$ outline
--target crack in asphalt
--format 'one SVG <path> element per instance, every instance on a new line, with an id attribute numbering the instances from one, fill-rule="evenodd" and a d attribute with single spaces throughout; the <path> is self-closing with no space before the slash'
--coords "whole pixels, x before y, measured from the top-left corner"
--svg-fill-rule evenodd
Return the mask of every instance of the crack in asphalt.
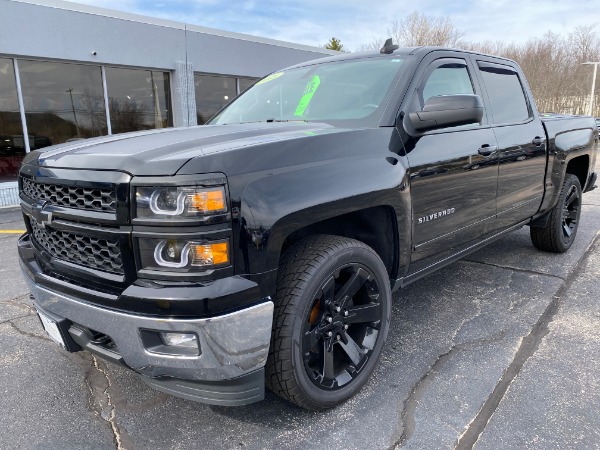
<path id="1" fill-rule="evenodd" d="M 453 352 L 460 350 L 476 343 L 480 343 L 481 339 L 461 344 L 456 344 L 455 341 L 461 330 L 468 324 L 480 316 L 482 312 L 481 302 L 477 300 L 474 302 L 476 309 L 475 313 L 470 317 L 464 319 L 458 326 L 450 338 L 451 346 L 447 352 L 438 356 L 435 362 L 415 384 L 409 394 L 404 400 L 400 409 L 400 419 L 397 431 L 402 430 L 399 437 L 390 447 L 390 449 L 402 446 L 408 441 L 414 432 L 415 426 L 415 421 L 414 416 L 418 403 L 426 389 L 433 381 L 437 373 L 450 357 Z M 491 341 L 495 340 L 494 336 L 486 338 Z M 496 291 L 494 287 L 491 292 Z"/>
<path id="2" fill-rule="evenodd" d="M 8 319 L 1 321 L 0 320 L 0 325 L 8 323 L 10 324 L 13 320 L 15 320 L 31 316 L 31 314 L 27 314 L 19 316 L 18 316 Z"/>
<path id="3" fill-rule="evenodd" d="M 6 322 L 12 327 L 13 331 L 14 330 L 18 333 L 24 336 L 42 340 L 47 341 L 53 342 L 49 337 L 37 335 L 33 333 L 28 332 L 19 328 L 13 321 L 19 319 L 17 318 L 16 318 Z M 27 316 L 22 316 L 25 317 L 29 317 L 33 315 L 25 315 Z"/>
<path id="4" fill-rule="evenodd" d="M 510 386 L 519 374 L 525 364 L 537 351 L 544 338 L 550 331 L 549 326 L 553 321 L 561 305 L 561 300 L 579 276 L 585 271 L 590 255 L 600 247 L 600 231 L 592 241 L 579 261 L 563 282 L 553 299 L 546 308 L 527 336 L 522 339 L 518 349 L 511 363 L 504 372 L 501 378 L 488 398 L 478 413 L 455 443 L 454 450 L 469 450 L 473 448 Z"/>
<path id="5" fill-rule="evenodd" d="M 98 361 L 94 355 L 91 355 L 92 361 L 85 378 L 86 384 L 89 390 L 89 408 L 96 416 L 110 425 L 116 449 L 121 450 L 133 449 L 134 447 L 130 438 L 126 432 L 120 428 L 116 422 L 115 412 L 115 406 L 109 390 L 112 387 L 109 375 L 104 364 Z M 52 342 L 49 337 L 32 333 L 24 330 L 19 327 L 16 322 L 17 320 L 34 316 L 38 313 L 33 306 L 17 301 L 27 297 L 27 295 L 22 295 L 11 299 L 0 301 L 0 305 L 7 305 L 16 306 L 25 309 L 27 313 L 0 322 L 0 325 L 8 325 L 19 334 L 31 338 L 42 340 L 46 342 Z M 61 355 L 67 356 L 72 354 L 64 355 L 61 351 Z"/>
<path id="6" fill-rule="evenodd" d="M 402 403 L 400 415 L 400 421 L 398 429 L 402 430 L 399 437 L 388 449 L 392 450 L 402 446 L 408 441 L 414 432 L 415 426 L 415 420 L 414 415 L 418 404 L 428 386 L 431 384 L 437 373 L 450 357 L 452 353 L 457 349 L 453 345 L 449 351 L 439 356 L 433 364 L 419 380 L 415 384 L 409 394 Z"/>
<path id="7" fill-rule="evenodd" d="M 94 355 L 91 355 L 92 362 L 84 379 L 89 390 L 90 394 L 88 403 L 91 411 L 98 417 L 110 425 L 117 450 L 125 450 L 134 448 L 131 440 L 126 432 L 120 429 L 116 422 L 115 411 L 115 406 L 108 390 L 112 387 L 108 373 L 105 367 L 104 363 L 98 361 Z M 45 341 L 46 342 L 52 342 L 50 338 L 46 336 L 41 336 L 21 329 L 15 322 L 20 319 L 34 316 L 36 313 L 34 308 L 29 307 L 29 313 L 0 322 L 0 325 L 7 324 L 20 335 Z M 0 301 L 1 304 L 6 304 L 12 301 Z M 61 351 L 60 355 L 67 356 L 72 354 L 64 355 Z"/>
<path id="8" fill-rule="evenodd" d="M 453 355 L 464 350 L 483 345 L 495 343 L 501 340 L 507 335 L 508 331 L 502 331 L 489 337 L 476 339 L 459 344 L 453 344 L 447 352 L 438 356 L 435 362 L 415 384 L 409 394 L 402 403 L 399 425 L 397 431 L 402 430 L 399 437 L 390 445 L 389 450 L 399 448 L 405 445 L 411 437 L 415 429 L 415 415 L 416 409 L 421 399 L 429 386 L 435 379 L 440 370 Z M 462 323 L 459 330 L 468 322 L 479 315 L 479 312 L 471 319 Z"/>
<path id="9" fill-rule="evenodd" d="M 0 304 L 7 304 L 24 307 L 28 312 L 28 313 L 2 321 L 0 325 L 7 324 L 15 331 L 19 334 L 24 336 L 42 340 L 46 341 L 50 341 L 50 338 L 45 336 L 41 336 L 21 329 L 15 322 L 20 319 L 31 317 L 36 315 L 37 313 L 34 308 L 26 304 L 16 302 L 15 300 L 24 296 L 20 296 L 10 300 L 6 300 L 0 301 Z"/>
<path id="10" fill-rule="evenodd" d="M 502 269 L 506 269 L 518 272 L 534 275 L 538 275 L 551 277 L 559 279 L 565 282 L 565 278 L 557 275 L 532 270 L 496 264 L 488 262 L 477 261 L 473 260 L 464 259 L 458 262 L 461 263 L 469 263 L 482 265 L 486 265 Z"/>
<path id="11" fill-rule="evenodd" d="M 24 299 L 29 298 L 29 294 L 23 294 L 25 295 L 20 295 L 10 299 L 6 300 L 0 300 L 0 305 L 8 305 L 17 307 L 23 309 L 25 309 L 31 313 L 31 315 L 36 314 L 36 311 L 34 307 L 26 303 L 18 301 Z"/>
<path id="12" fill-rule="evenodd" d="M 451 336 L 450 341 L 455 346 L 456 339 L 461 330 L 469 323 L 473 321 L 479 317 L 482 312 L 481 301 L 479 298 L 475 298 L 473 302 L 476 309 L 474 314 L 470 317 L 464 319 L 459 325 Z M 486 296 L 488 296 L 496 290 L 496 288 L 494 288 L 487 292 Z"/>
<path id="13" fill-rule="evenodd" d="M 484 262 L 465 260 L 460 262 L 491 266 L 512 271 L 560 279 L 562 283 L 553 300 L 547 307 L 530 332 L 521 342 L 513 361 L 505 371 L 503 376 L 486 402 L 455 443 L 455 450 L 471 449 L 505 393 L 525 362 L 537 349 L 558 309 L 558 302 L 577 277 L 585 268 L 589 255 L 600 243 L 600 232 L 585 251 L 584 256 L 566 278 L 555 275 L 524 269 Z M 478 339 L 460 344 L 455 344 L 445 353 L 439 355 L 433 364 L 415 384 L 409 394 L 402 403 L 398 430 L 402 430 L 399 438 L 388 448 L 393 449 L 403 447 L 414 433 L 415 425 L 415 413 L 419 402 L 441 369 L 454 354 L 471 347 L 496 342 L 502 339 L 508 332 L 503 331 L 491 337 Z M 476 305 L 479 309 L 474 316 L 464 320 L 453 334 L 451 341 L 452 343 L 462 328 L 481 314 L 480 305 Z M 479 430 L 471 444 L 470 439 L 475 430 Z M 504 378 L 511 375 L 510 380 L 503 382 Z M 488 417 L 481 425 L 484 416 Z M 534 339 L 530 343 L 532 335 Z"/>
<path id="14" fill-rule="evenodd" d="M 91 354 L 92 362 L 85 377 L 85 381 L 90 393 L 89 400 L 89 409 L 98 417 L 109 424 L 111 428 L 115 444 L 117 450 L 133 449 L 133 444 L 127 433 L 119 427 L 116 421 L 116 410 L 110 393 L 111 385 L 110 377 L 103 362 L 99 362 L 95 356 Z"/>

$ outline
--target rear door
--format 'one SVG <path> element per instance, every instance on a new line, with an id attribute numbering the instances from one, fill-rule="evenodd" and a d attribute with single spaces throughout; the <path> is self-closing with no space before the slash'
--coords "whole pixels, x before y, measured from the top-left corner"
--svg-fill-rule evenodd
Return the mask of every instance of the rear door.
<path id="1" fill-rule="evenodd" d="M 508 63 L 500 63 L 496 60 L 474 56 L 479 78 L 486 91 L 485 101 L 498 146 L 497 155 L 499 163 L 498 170 L 497 213 L 496 228 L 500 230 L 520 222 L 534 215 L 539 209 L 543 196 L 546 165 L 546 147 L 545 132 L 535 107 L 530 103 L 524 87 L 525 83 L 517 69 Z"/>
<path id="2" fill-rule="evenodd" d="M 410 269 L 411 273 L 419 272 L 434 262 L 458 251 L 485 236 L 493 227 L 496 211 L 497 169 L 496 138 L 484 115 L 482 123 L 433 130 L 409 139 L 404 145 L 410 165 L 410 177 L 413 214 L 413 250 Z M 455 94 L 482 94 L 473 72 L 477 70 L 462 57 L 444 57 L 432 60 L 420 75 L 405 115 L 422 109 L 425 101 L 432 96 Z"/>

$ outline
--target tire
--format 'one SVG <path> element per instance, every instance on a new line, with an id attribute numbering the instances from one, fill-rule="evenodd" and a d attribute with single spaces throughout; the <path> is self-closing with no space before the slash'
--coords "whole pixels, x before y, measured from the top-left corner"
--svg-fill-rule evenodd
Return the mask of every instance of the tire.
<path id="1" fill-rule="evenodd" d="M 391 312 L 391 292 L 388 272 L 376 252 L 362 242 L 337 236 L 319 235 L 304 239 L 288 250 L 281 261 L 278 277 L 271 345 L 266 368 L 266 383 L 268 388 L 285 399 L 305 409 L 322 410 L 336 406 L 356 394 L 367 381 L 377 364 L 387 337 Z"/>
<path id="2" fill-rule="evenodd" d="M 538 228 L 530 227 L 530 236 L 535 247 L 544 251 L 558 253 L 564 253 L 570 248 L 574 241 L 577 231 L 581 214 L 582 196 L 582 189 L 578 178 L 574 175 L 570 174 L 566 174 L 561 193 L 557 203 L 550 213 L 550 217 L 547 226 L 543 228 Z"/>

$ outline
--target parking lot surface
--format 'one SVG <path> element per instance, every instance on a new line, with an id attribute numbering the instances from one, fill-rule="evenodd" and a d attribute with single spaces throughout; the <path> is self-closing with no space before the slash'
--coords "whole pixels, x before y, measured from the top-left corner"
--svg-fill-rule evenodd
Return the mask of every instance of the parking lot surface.
<path id="1" fill-rule="evenodd" d="M 600 240 L 600 189 L 584 195 L 584 206 L 577 239 L 569 253 L 558 255 L 539 252 L 532 246 L 527 227 L 510 234 L 487 247 L 396 293 L 391 330 L 379 367 L 361 393 L 342 406 L 321 414 L 301 410 L 268 393 L 265 401 L 244 407 L 232 408 L 209 406 L 171 397 L 148 388 L 136 374 L 83 353 L 66 354 L 45 335 L 36 316 L 18 266 L 16 251 L 17 233 L 0 233 L 0 408 L 3 418 L 0 430 L 0 448 L 100 448 L 347 448 L 475 448 L 479 449 L 566 448 L 598 448 L 600 440 Z M 24 227 L 18 209 L 0 209 L 0 230 L 17 230 Z"/>

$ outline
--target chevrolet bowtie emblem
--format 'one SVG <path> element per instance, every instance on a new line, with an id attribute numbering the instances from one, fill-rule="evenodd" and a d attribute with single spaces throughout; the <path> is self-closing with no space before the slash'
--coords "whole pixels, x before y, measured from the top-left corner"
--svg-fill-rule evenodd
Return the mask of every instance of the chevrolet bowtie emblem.
<path id="1" fill-rule="evenodd" d="M 44 211 L 44 208 L 49 202 L 45 200 L 39 200 L 33 205 L 32 212 L 32 217 L 41 228 L 44 228 L 51 223 L 53 218 L 52 216 L 52 212 L 48 211 Z"/>

